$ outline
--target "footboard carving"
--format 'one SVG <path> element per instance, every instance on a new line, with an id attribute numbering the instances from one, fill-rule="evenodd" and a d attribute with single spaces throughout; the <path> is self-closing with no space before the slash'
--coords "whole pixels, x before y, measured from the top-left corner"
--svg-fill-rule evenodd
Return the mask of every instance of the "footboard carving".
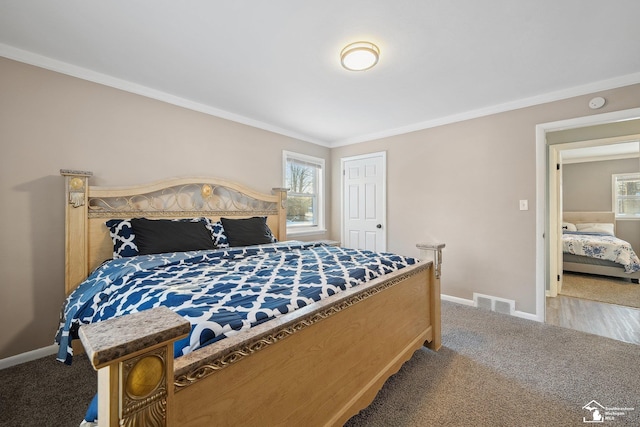
<path id="1" fill-rule="evenodd" d="M 166 347 L 160 348 L 122 362 L 122 372 L 123 384 L 121 397 L 123 404 L 121 426 L 165 426 L 168 383 L 166 376 L 167 354 Z"/>
<path id="2" fill-rule="evenodd" d="M 190 323 L 166 307 L 160 307 L 131 315 L 82 326 L 79 332 L 81 339 L 91 363 L 98 372 L 99 383 L 98 390 L 99 400 L 98 405 L 100 426 L 141 426 L 162 427 L 168 425 L 168 405 L 174 392 L 170 382 L 173 378 L 173 342 L 188 335 L 190 328 Z"/>

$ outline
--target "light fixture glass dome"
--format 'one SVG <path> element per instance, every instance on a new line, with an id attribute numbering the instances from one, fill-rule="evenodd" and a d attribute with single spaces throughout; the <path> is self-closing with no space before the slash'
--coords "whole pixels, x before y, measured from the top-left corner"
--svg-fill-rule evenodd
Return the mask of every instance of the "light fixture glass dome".
<path id="1" fill-rule="evenodd" d="M 379 48 L 375 44 L 368 42 L 361 41 L 347 45 L 342 51 L 340 55 L 342 65 L 345 69 L 353 71 L 361 71 L 369 69 L 376 65 L 378 61 L 380 52 Z"/>

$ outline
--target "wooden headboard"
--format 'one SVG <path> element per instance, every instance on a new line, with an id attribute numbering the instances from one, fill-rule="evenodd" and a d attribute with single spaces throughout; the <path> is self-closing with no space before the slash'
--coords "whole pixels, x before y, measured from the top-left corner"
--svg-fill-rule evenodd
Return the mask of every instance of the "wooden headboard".
<path id="1" fill-rule="evenodd" d="M 215 178 L 192 177 L 184 178 L 173 178 L 144 185 L 123 187 L 105 187 L 91 186 L 88 182 L 93 173 L 84 171 L 60 170 L 65 179 L 65 270 L 65 290 L 67 295 L 85 279 L 90 272 L 106 260 L 112 258 L 113 244 L 105 222 L 111 219 L 124 219 L 137 217 L 156 218 L 182 218 L 205 217 L 215 221 L 222 217 L 245 218 L 255 216 L 267 216 L 267 223 L 278 240 L 286 240 L 286 189 L 274 188 L 272 195 L 254 191 L 240 184 Z"/>
<path id="2" fill-rule="evenodd" d="M 569 222 L 574 224 L 579 223 L 610 223 L 614 225 L 614 234 L 616 221 L 614 212 L 563 212 L 563 222 Z"/>

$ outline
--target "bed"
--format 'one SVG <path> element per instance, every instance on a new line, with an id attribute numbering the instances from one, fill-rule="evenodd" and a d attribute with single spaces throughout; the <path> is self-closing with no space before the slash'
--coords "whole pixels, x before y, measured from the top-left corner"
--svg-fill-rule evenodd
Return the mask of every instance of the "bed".
<path id="1" fill-rule="evenodd" d="M 615 236 L 615 216 L 613 212 L 563 212 L 563 271 L 584 273 L 628 279 L 636 284 L 640 278 L 640 260 L 629 243 Z"/>
<path id="2" fill-rule="evenodd" d="M 440 317 L 440 270 L 442 245 L 420 245 L 421 249 L 432 249 L 434 262 L 384 253 L 364 267 L 355 267 L 361 276 L 354 278 L 346 274 L 342 282 L 332 282 L 341 274 L 330 275 L 331 267 L 323 263 L 308 276 L 321 276 L 331 291 L 318 300 L 307 293 L 297 297 L 299 308 L 282 310 L 273 316 L 255 316 L 249 321 L 231 322 L 226 332 L 209 333 L 210 341 L 194 338 L 194 324 L 175 310 L 150 302 L 164 299 L 124 292 L 140 306 L 128 312 L 114 307 L 103 310 L 115 316 L 96 317 L 96 322 L 78 322 L 79 328 L 63 330 L 69 319 L 62 318 L 59 336 L 65 338 L 58 357 L 64 359 L 83 349 L 98 372 L 98 420 L 101 426 L 132 425 L 187 426 L 222 425 L 341 425 L 369 404 L 386 380 L 424 344 L 435 351 L 441 346 Z M 232 182 L 209 178 L 178 178 L 140 186 L 109 188 L 88 185 L 91 172 L 63 170 L 66 192 L 65 286 L 69 299 L 81 293 L 82 288 L 94 289 L 91 281 L 115 285 L 76 299 L 75 308 L 122 295 L 124 276 L 167 277 L 167 271 L 157 269 L 185 264 L 197 269 L 201 258 L 216 260 L 200 270 L 181 272 L 179 284 L 172 276 L 164 287 L 177 287 L 186 293 L 194 290 L 193 276 L 237 273 L 237 281 L 249 281 L 242 272 L 257 265 L 268 280 L 288 281 L 287 274 L 271 274 L 275 271 L 285 271 L 278 262 L 295 262 L 298 273 L 307 271 L 312 259 L 336 258 L 354 260 L 371 255 L 319 242 L 290 242 L 286 236 L 286 189 L 275 188 L 272 194 L 263 194 Z M 230 247 L 198 248 L 160 254 L 148 249 L 163 242 L 138 244 L 139 254 L 118 257 L 117 251 L 131 250 L 131 240 L 126 233 L 119 235 L 117 229 L 128 222 L 135 224 L 137 244 L 145 227 L 166 226 L 177 230 L 197 229 L 200 237 L 203 227 L 216 239 L 214 225 L 223 223 Z M 246 220 L 259 224 L 269 242 L 247 245 L 233 229 Z M 222 264 L 229 264 L 234 272 L 221 272 Z M 350 271 L 350 266 L 341 265 L 335 268 Z M 82 343 L 71 339 L 76 332 Z"/>

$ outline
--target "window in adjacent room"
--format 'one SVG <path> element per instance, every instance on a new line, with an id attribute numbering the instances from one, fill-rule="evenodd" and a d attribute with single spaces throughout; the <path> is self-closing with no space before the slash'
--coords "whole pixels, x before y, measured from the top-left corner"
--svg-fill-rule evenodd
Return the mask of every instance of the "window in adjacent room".
<path id="1" fill-rule="evenodd" d="M 624 174 L 616 174 L 612 175 L 613 189 L 613 203 L 616 219 L 620 219 L 633 218 L 640 219 L 640 173 L 628 173 Z"/>
<path id="2" fill-rule="evenodd" d="M 283 167 L 284 187 L 289 189 L 287 200 L 287 233 L 292 235 L 305 233 L 324 232 L 323 203 L 324 195 L 323 191 L 324 175 L 324 159 L 291 152 L 283 151 Z"/>

